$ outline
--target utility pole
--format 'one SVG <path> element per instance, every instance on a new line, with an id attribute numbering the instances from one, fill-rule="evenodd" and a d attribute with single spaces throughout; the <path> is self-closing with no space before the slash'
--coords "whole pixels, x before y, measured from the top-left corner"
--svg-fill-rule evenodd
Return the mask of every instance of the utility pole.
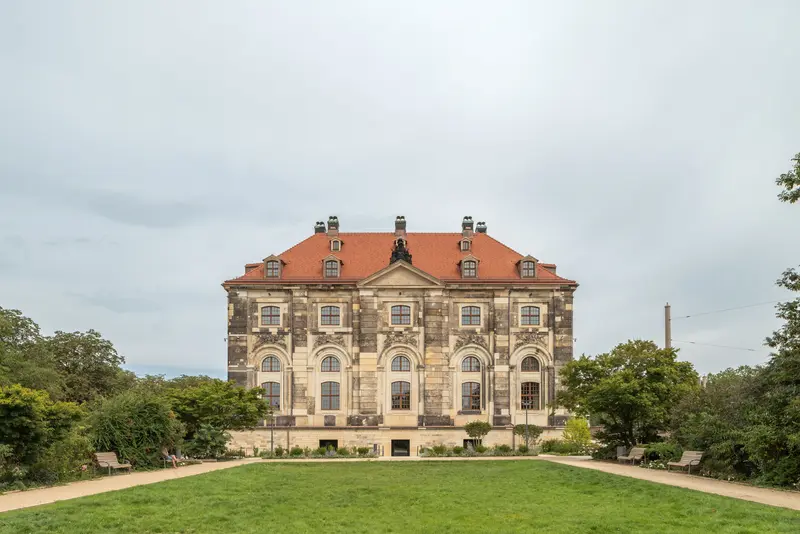
<path id="1" fill-rule="evenodd" d="M 665 348 L 669 349 L 672 345 L 671 344 L 671 308 L 668 302 L 667 302 L 664 309 L 665 317 Z"/>

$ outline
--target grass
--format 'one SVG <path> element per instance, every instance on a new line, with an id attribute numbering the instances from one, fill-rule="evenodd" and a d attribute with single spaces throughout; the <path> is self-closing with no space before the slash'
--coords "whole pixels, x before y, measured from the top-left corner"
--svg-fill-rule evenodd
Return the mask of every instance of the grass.
<path id="1" fill-rule="evenodd" d="M 541 461 L 485 461 L 466 462 L 262 463 L 0 514 L 0 533 L 209 533 L 214 532 L 303 533 L 310 532 L 383 533 L 547 532 L 552 533 L 661 532 L 734 533 L 800 532 L 799 512 Z"/>

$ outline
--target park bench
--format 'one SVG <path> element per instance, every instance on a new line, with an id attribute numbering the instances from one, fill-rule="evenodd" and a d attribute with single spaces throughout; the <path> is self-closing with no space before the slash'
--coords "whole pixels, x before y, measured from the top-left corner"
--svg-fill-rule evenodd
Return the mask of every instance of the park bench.
<path id="1" fill-rule="evenodd" d="M 667 462 L 667 471 L 672 467 L 678 467 L 682 469 L 688 467 L 688 472 L 690 475 L 692 466 L 698 466 L 703 456 L 704 452 L 702 451 L 685 451 L 679 461 L 675 462 Z"/>
<path id="2" fill-rule="evenodd" d="M 633 447 L 627 456 L 620 456 L 616 459 L 621 462 L 630 461 L 632 465 L 637 461 L 641 462 L 644 456 L 645 450 L 643 447 Z"/>
<path id="3" fill-rule="evenodd" d="M 109 474 L 112 474 L 112 470 L 127 469 L 129 473 L 132 467 L 131 463 L 120 463 L 115 452 L 98 452 L 94 455 L 99 467 L 108 467 Z"/>

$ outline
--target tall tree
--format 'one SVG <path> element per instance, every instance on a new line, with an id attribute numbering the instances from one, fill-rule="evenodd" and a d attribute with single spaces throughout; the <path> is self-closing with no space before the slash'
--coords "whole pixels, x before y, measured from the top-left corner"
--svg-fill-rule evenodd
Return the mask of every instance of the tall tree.
<path id="1" fill-rule="evenodd" d="M 782 174 L 776 179 L 776 183 L 784 189 L 777 195 L 782 202 L 794 203 L 800 200 L 800 153 L 797 153 L 792 160 L 794 163 L 793 168 L 786 173 Z"/>
<path id="2" fill-rule="evenodd" d="M 590 415 L 604 425 L 604 431 L 597 434 L 598 438 L 610 445 L 623 445 L 630 446 L 659 439 L 658 433 L 668 429 L 670 410 L 674 403 L 688 392 L 699 387 L 698 376 L 691 363 L 677 361 L 677 349 L 661 349 L 652 341 L 634 340 L 617 346 L 610 352 L 591 358 L 585 355 L 567 364 L 562 370 L 561 379 L 563 390 L 559 392 L 557 403 L 582 416 Z"/>

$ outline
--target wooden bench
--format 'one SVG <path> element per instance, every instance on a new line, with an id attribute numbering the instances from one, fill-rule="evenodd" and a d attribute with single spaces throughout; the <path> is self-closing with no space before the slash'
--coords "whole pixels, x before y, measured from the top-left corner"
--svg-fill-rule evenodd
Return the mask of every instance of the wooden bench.
<path id="1" fill-rule="evenodd" d="M 98 452 L 94 454 L 97 464 L 101 467 L 107 467 L 110 475 L 112 474 L 112 470 L 127 469 L 130 474 L 132 466 L 130 463 L 120 463 L 115 452 Z"/>
<path id="2" fill-rule="evenodd" d="M 667 470 L 670 470 L 671 467 L 688 468 L 688 472 L 690 475 L 692 466 L 698 466 L 703 456 L 704 452 L 702 451 L 685 451 L 679 461 L 675 462 L 667 462 Z"/>
<path id="3" fill-rule="evenodd" d="M 627 456 L 620 456 L 616 459 L 621 462 L 630 461 L 632 465 L 637 461 L 641 462 L 644 456 L 645 450 L 643 447 L 633 447 Z"/>

